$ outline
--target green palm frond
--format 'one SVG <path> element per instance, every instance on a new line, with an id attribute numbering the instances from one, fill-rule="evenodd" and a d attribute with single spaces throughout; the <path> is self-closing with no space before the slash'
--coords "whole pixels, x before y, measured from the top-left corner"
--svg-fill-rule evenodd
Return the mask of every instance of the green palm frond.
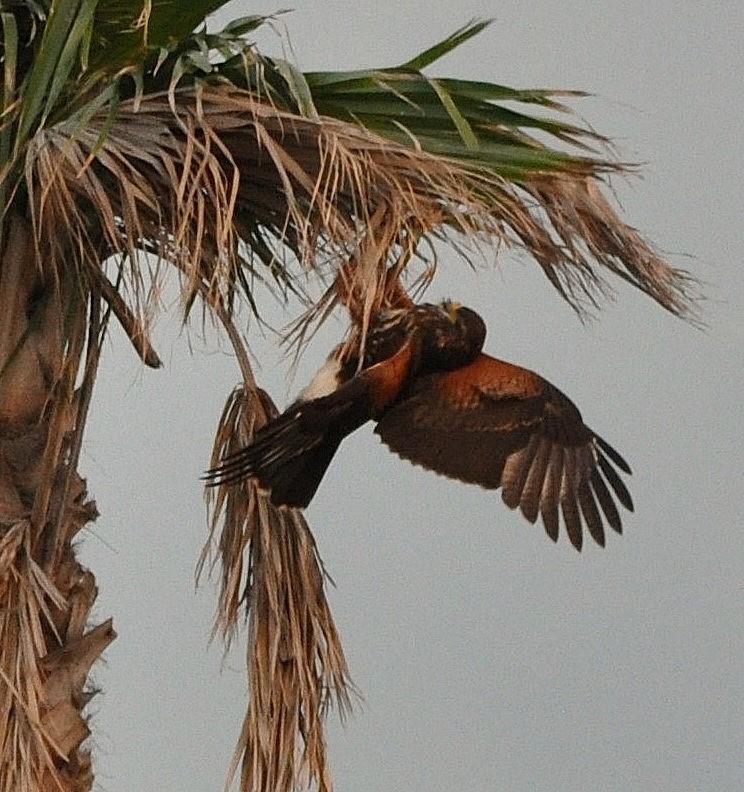
<path id="1" fill-rule="evenodd" d="M 584 96 L 583 91 L 519 90 L 492 83 L 427 77 L 422 70 L 484 29 L 490 22 L 474 21 L 406 63 L 396 67 L 348 72 L 317 72 L 304 75 L 319 112 L 358 123 L 401 142 L 412 141 L 425 150 L 485 167 L 511 180 L 527 177 L 538 169 L 549 170 L 581 169 L 585 172 L 599 171 L 610 164 L 598 158 L 581 157 L 549 147 L 533 134 L 539 131 L 588 154 L 591 145 L 606 142 L 605 138 L 591 130 L 568 123 L 564 117 L 569 111 L 558 99 Z M 526 108 L 537 106 L 554 113 L 551 117 L 531 114 Z M 505 106 L 507 102 L 523 106 L 521 111 Z"/>

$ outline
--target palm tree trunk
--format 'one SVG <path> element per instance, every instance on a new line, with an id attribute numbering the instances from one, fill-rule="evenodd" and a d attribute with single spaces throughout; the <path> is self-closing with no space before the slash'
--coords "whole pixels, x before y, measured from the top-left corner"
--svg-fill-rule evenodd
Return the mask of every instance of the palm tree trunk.
<path id="1" fill-rule="evenodd" d="M 67 282 L 45 277 L 42 250 L 35 244 L 28 221 L 15 214 L 6 218 L 0 267 L 0 792 L 76 791 L 90 790 L 93 779 L 89 753 L 82 745 L 89 733 L 83 710 L 93 692 L 86 685 L 89 668 L 115 636 L 110 620 L 89 629 L 90 612 L 97 594 L 94 576 L 77 562 L 72 542 L 80 530 L 97 516 L 96 503 L 88 498 L 85 481 L 75 471 L 87 400 L 84 396 L 95 372 L 95 364 L 88 368 L 78 388 L 75 384 L 86 347 L 87 301 L 78 285 L 76 292 Z M 91 361 L 90 337 L 86 349 Z"/>

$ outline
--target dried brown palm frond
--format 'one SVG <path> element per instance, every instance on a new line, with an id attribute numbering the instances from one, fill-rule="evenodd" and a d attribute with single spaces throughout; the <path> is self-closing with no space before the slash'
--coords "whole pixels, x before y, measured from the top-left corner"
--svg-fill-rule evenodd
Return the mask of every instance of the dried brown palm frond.
<path id="1" fill-rule="evenodd" d="M 186 306 L 206 287 L 208 298 L 230 309 L 238 292 L 252 300 L 254 282 L 274 277 L 297 283 L 297 275 L 312 268 L 330 281 L 342 262 L 357 260 L 361 245 L 377 250 L 352 271 L 367 315 L 382 300 L 387 271 L 418 238 L 434 235 L 466 238 L 523 247 L 533 255 L 552 282 L 578 311 L 610 288 L 602 274 L 605 267 L 634 284 L 675 314 L 686 315 L 692 311 L 692 284 L 685 274 L 672 268 L 631 228 L 621 222 L 594 183 L 601 172 L 622 172 L 620 164 L 578 160 L 562 173 L 532 174 L 530 182 L 509 182 L 479 167 L 438 157 L 384 139 L 364 129 L 331 119 L 313 120 L 271 106 L 254 95 L 221 85 L 123 103 L 112 121 L 103 110 L 87 119 L 84 128 L 71 121 L 36 136 L 28 156 L 28 180 L 35 197 L 37 234 L 41 239 L 53 229 L 67 228 L 70 238 L 56 244 L 61 250 L 77 247 L 95 270 L 104 256 L 126 253 L 124 282 L 135 302 L 142 297 L 139 250 L 149 250 L 181 269 Z M 382 210 L 385 222 L 371 221 Z"/>
<path id="2" fill-rule="evenodd" d="M 593 306 L 598 307 L 597 298 L 612 293 L 611 285 L 603 279 L 603 270 L 610 272 L 638 288 L 675 315 L 686 318 L 694 324 L 698 323 L 695 301 L 698 288 L 697 281 L 686 272 L 670 267 L 661 255 L 633 228 L 617 221 L 617 215 L 595 180 L 589 176 L 577 179 L 555 173 L 546 179 L 536 178 L 521 188 L 533 196 L 549 221 L 554 238 L 540 243 L 544 231 L 533 224 L 526 247 L 538 260 L 549 279 L 562 295 L 572 302 L 579 294 Z M 569 258 L 572 266 L 563 268 L 558 261 L 559 254 Z M 559 253 L 561 244 L 565 248 Z M 597 269 L 595 262 L 603 269 Z"/>
<path id="3" fill-rule="evenodd" d="M 219 560 L 222 574 L 216 630 L 222 633 L 229 645 L 243 616 L 248 615 L 249 631 L 247 667 L 251 696 L 229 775 L 231 779 L 240 765 L 241 790 L 293 790 L 298 784 L 331 790 L 323 724 L 327 708 L 335 705 L 342 716 L 350 709 L 353 689 L 342 647 L 324 591 L 326 576 L 312 535 L 300 511 L 274 508 L 267 496 L 258 492 L 253 482 L 245 482 L 237 487 L 221 489 L 213 493 L 211 532 L 200 559 L 199 571 Z M 254 431 L 278 413 L 269 396 L 256 385 L 238 332 L 221 308 L 216 309 L 236 349 L 245 383 L 230 395 L 221 419 L 212 455 L 215 462 L 239 447 Z"/>
<path id="4" fill-rule="evenodd" d="M 274 508 L 266 495 L 258 492 L 253 482 L 245 482 L 235 487 L 218 491 L 213 509 L 212 534 L 222 525 L 219 540 L 215 540 L 222 565 L 222 583 L 217 628 L 231 636 L 244 607 L 249 615 L 248 677 L 251 696 L 231 770 L 231 777 L 240 765 L 241 790 L 291 790 L 299 784 L 329 791 L 331 787 L 322 720 L 328 707 L 335 704 L 343 716 L 351 707 L 349 674 L 339 638 L 324 593 L 324 573 L 310 529 L 299 511 Z M 278 412 L 267 395 L 250 383 L 235 391 L 226 405 L 213 455 L 215 462 Z M 209 554 L 207 547 L 201 561 L 206 564 Z"/>

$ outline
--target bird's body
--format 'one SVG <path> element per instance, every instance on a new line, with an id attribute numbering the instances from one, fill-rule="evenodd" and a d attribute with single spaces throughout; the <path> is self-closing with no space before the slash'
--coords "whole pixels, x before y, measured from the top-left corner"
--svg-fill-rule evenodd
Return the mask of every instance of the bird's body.
<path id="1" fill-rule="evenodd" d="M 622 525 L 615 500 L 632 511 L 632 500 L 615 467 L 628 474 L 631 470 L 617 452 L 585 426 L 578 410 L 564 394 L 533 371 L 484 355 L 485 325 L 475 311 L 447 302 L 437 305 L 425 304 L 383 313 L 370 333 L 362 366 L 332 356 L 295 403 L 255 434 L 252 444 L 230 456 L 206 475 L 210 484 L 231 483 L 252 475 L 269 492 L 275 505 L 307 506 L 342 439 L 371 419 L 377 422 L 376 431 L 387 445 L 401 457 L 446 476 L 490 488 L 502 487 L 502 498 L 510 509 L 519 506 L 525 517 L 533 523 L 540 514 L 548 534 L 557 540 L 561 514 L 571 542 L 580 550 L 582 542 L 582 521 L 598 544 L 604 545 L 604 521 L 619 533 Z"/>

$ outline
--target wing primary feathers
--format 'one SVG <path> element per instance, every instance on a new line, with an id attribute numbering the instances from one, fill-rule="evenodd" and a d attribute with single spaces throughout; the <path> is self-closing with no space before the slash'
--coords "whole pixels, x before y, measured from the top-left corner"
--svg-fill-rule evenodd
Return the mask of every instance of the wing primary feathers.
<path id="1" fill-rule="evenodd" d="M 557 502 L 542 505 L 540 512 L 544 527 L 547 535 L 556 543 L 559 535 L 559 521 L 558 506 Z"/>
<path id="2" fill-rule="evenodd" d="M 539 513 L 540 499 L 541 492 L 545 481 L 547 469 L 550 457 L 551 446 L 547 438 L 541 437 L 526 479 L 522 493 L 521 504 L 522 513 L 528 521 L 534 524 Z"/>
<path id="3" fill-rule="evenodd" d="M 569 539 L 572 545 L 580 552 L 582 548 L 583 541 L 580 516 L 576 501 L 571 497 L 561 500 L 561 510 Z"/>
<path id="4" fill-rule="evenodd" d="M 526 447 L 508 456 L 502 475 L 502 499 L 508 507 L 514 509 L 520 504 L 522 493 L 540 441 L 539 435 L 533 434 Z"/>
<path id="5" fill-rule="evenodd" d="M 622 534 L 622 525 L 620 516 L 610 492 L 601 475 L 598 469 L 594 468 L 592 471 L 590 480 L 592 488 L 608 523 L 618 534 Z"/>
<path id="6" fill-rule="evenodd" d="M 591 443 L 587 443 L 575 448 L 576 472 L 575 482 L 579 482 L 588 481 L 591 471 L 596 465 L 595 457 Z"/>
<path id="7" fill-rule="evenodd" d="M 559 530 L 558 506 L 560 497 L 560 488 L 563 475 L 563 451 L 560 446 L 552 445 L 540 499 L 540 512 L 546 532 L 553 541 L 557 541 Z"/>
<path id="8" fill-rule="evenodd" d="M 577 479 L 577 460 L 576 449 L 572 447 L 563 447 L 563 468 L 560 491 L 560 500 L 562 501 L 569 497 L 575 496 L 575 487 Z"/>
<path id="9" fill-rule="evenodd" d="M 575 486 L 577 466 L 575 448 L 563 448 L 563 461 L 564 461 L 560 492 L 560 505 L 569 538 L 573 546 L 580 552 L 582 545 L 582 532 L 580 515 L 576 498 Z"/>
<path id="10" fill-rule="evenodd" d="M 621 503 L 626 508 L 632 512 L 634 508 L 632 499 L 627 489 L 617 473 L 607 460 L 602 453 L 598 453 L 598 460 L 599 467 Z"/>
<path id="11" fill-rule="evenodd" d="M 618 467 L 626 474 L 631 475 L 632 473 L 631 468 L 625 460 L 616 450 L 600 437 L 594 434 L 594 439 L 599 447 L 614 463 Z"/>
<path id="12" fill-rule="evenodd" d="M 575 482 L 575 489 L 584 522 L 591 536 L 601 547 L 605 547 L 605 533 L 601 514 L 597 506 L 590 484 L 591 475 L 596 466 L 596 460 L 592 444 L 588 443 L 576 448 L 577 468 Z"/>
<path id="13" fill-rule="evenodd" d="M 577 495 L 583 518 L 589 532 L 592 537 L 601 547 L 605 547 L 605 535 L 601 516 L 594 499 L 592 491 L 587 480 L 583 480 L 579 486 L 577 491 Z"/>

